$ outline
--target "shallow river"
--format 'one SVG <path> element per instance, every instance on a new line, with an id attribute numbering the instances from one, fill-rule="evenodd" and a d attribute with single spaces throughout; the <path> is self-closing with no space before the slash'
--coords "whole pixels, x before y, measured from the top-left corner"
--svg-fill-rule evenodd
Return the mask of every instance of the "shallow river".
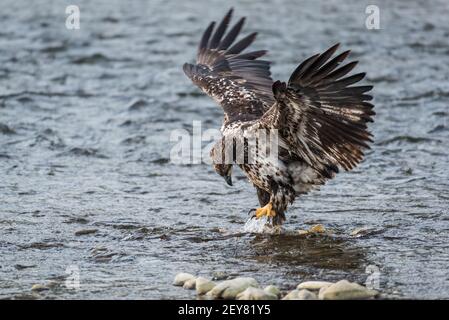
<path id="1" fill-rule="evenodd" d="M 262 285 L 275 284 L 287 291 L 301 281 L 314 279 L 334 281 L 344 278 L 364 283 L 369 276 L 379 280 L 379 291 L 396 298 L 449 298 L 449 106 L 449 4 L 445 1 L 380 2 L 380 30 L 368 30 L 365 26 L 367 1 L 263 1 L 231 1 L 223 8 L 223 1 L 115 1 L 41 1 L 33 6 L 25 0 L 2 0 L 0 19 L 0 298 L 195 298 L 194 293 L 170 285 L 176 272 L 185 271 L 209 277 L 224 275 L 254 276 Z M 360 61 L 358 70 L 368 72 L 367 83 L 373 84 L 377 116 L 371 127 L 376 141 L 361 166 L 349 173 L 343 173 L 317 192 L 299 198 L 287 214 L 286 230 L 292 232 L 319 223 L 334 231 L 332 236 L 308 237 L 243 233 L 248 210 L 258 205 L 254 190 L 239 172 L 231 188 L 206 165 L 178 165 L 170 162 L 170 133 L 177 128 L 191 130 L 193 121 L 201 119 L 203 129 L 220 127 L 223 113 L 209 98 L 201 94 L 182 73 L 182 63 L 193 60 L 200 33 L 211 19 L 219 19 L 233 3 L 237 15 L 248 15 L 247 32 L 260 31 L 254 48 L 269 49 L 274 79 L 286 79 L 301 60 L 338 42 L 353 51 L 351 57 Z M 79 31 L 65 28 L 65 6 L 77 2 L 82 13 Z M 70 270 L 79 276 L 79 288 L 64 285 Z M 53 283 L 52 289 L 39 293 L 30 292 L 31 285 Z M 359 227 L 369 228 L 367 234 L 356 238 L 349 233 Z"/>

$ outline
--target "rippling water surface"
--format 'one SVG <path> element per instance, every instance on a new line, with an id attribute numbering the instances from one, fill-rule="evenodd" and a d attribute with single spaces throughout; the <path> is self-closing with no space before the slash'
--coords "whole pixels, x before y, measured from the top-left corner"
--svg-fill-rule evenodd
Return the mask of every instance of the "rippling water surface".
<path id="1" fill-rule="evenodd" d="M 365 1 L 238 1 L 194 1 L 77 1 L 81 10 L 81 30 L 75 31 L 65 29 L 65 6 L 73 2 L 43 1 L 31 7 L 28 1 L 2 0 L 0 23 L 0 298 L 194 298 L 194 293 L 170 285 L 176 272 L 185 271 L 211 277 L 219 273 L 255 277 L 261 284 L 275 284 L 287 291 L 303 280 L 317 279 L 333 281 L 345 278 L 363 283 L 374 266 L 379 268 L 380 290 L 395 298 L 449 298 L 449 179 L 448 168 L 449 108 L 449 6 L 446 1 L 380 2 L 381 30 L 365 29 Z M 223 112 L 207 97 L 199 94 L 182 72 L 182 64 L 193 59 L 200 33 L 210 19 L 219 19 L 232 4 L 237 14 L 249 16 L 246 31 L 260 31 L 254 48 L 269 49 L 274 79 L 286 79 L 301 60 L 338 42 L 353 50 L 352 57 L 360 61 L 359 70 L 368 72 L 367 81 L 375 86 L 376 121 L 371 127 L 376 140 L 364 163 L 353 172 L 341 174 L 319 191 L 299 198 L 287 214 L 286 230 L 293 232 L 320 223 L 333 230 L 333 236 L 303 237 L 292 235 L 258 235 L 243 232 L 248 210 L 258 204 L 253 188 L 239 173 L 234 187 L 227 187 L 208 165 L 176 165 L 169 162 L 170 132 L 174 129 L 191 129 L 193 120 L 203 120 L 203 129 L 220 127 Z M 65 288 L 66 268 L 73 265 L 80 269 L 80 290 Z M 54 283 L 52 289 L 38 294 L 30 292 L 31 285 Z M 352 237 L 349 232 L 361 226 L 370 231 L 362 237 Z"/>

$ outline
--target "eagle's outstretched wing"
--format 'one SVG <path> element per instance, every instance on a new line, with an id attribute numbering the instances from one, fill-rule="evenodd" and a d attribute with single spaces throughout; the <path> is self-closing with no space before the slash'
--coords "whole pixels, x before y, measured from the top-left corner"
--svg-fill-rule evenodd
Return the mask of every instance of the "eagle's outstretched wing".
<path id="1" fill-rule="evenodd" d="M 241 120 L 248 120 L 260 118 L 275 102 L 272 91 L 272 82 L 269 61 L 256 59 L 266 54 L 265 50 L 242 53 L 255 39 L 257 33 L 253 33 L 234 43 L 242 28 L 246 18 L 242 18 L 226 33 L 232 14 L 232 8 L 214 31 L 215 22 L 210 23 L 203 35 L 199 45 L 196 65 L 185 63 L 183 69 L 188 77 L 207 94 L 223 107 L 226 116 L 225 120 L 232 121 L 237 118 Z"/>
<path id="2" fill-rule="evenodd" d="M 371 122 L 374 114 L 372 104 L 368 102 L 373 98 L 365 93 L 371 90 L 373 86 L 351 86 L 364 78 L 365 73 L 360 73 L 345 77 L 356 66 L 357 60 L 340 67 L 341 62 L 348 56 L 349 51 L 345 51 L 331 59 L 340 44 L 336 44 L 323 53 L 312 56 L 299 65 L 290 77 L 288 84 L 278 81 L 273 84 L 273 91 L 276 102 L 260 120 L 260 124 L 266 127 L 278 129 L 282 137 L 289 146 L 289 151 L 300 157 L 310 166 L 325 175 L 332 175 L 332 171 L 337 173 L 339 167 L 349 170 L 356 166 L 364 157 L 363 148 L 369 148 L 368 144 L 371 140 L 371 135 L 367 130 L 367 122 Z"/>

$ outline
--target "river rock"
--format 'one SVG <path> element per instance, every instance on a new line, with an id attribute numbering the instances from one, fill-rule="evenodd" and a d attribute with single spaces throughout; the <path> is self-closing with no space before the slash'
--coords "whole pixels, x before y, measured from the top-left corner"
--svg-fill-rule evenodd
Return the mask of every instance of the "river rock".
<path id="1" fill-rule="evenodd" d="M 216 284 L 214 282 L 202 277 L 198 277 L 196 280 L 196 284 L 195 288 L 198 295 L 202 295 L 205 294 L 214 288 Z"/>
<path id="2" fill-rule="evenodd" d="M 213 273 L 212 280 L 225 280 L 229 279 L 231 275 L 225 272 L 221 271 L 217 271 Z"/>
<path id="3" fill-rule="evenodd" d="M 259 286 L 257 282 L 254 278 L 244 277 L 237 278 L 230 280 L 226 280 L 220 283 L 206 294 L 215 298 L 233 299 L 241 292 L 245 291 L 249 287 L 253 287 L 258 288 Z"/>
<path id="4" fill-rule="evenodd" d="M 296 300 L 297 296 L 298 296 L 299 290 L 295 290 L 297 289 L 290 291 L 289 293 L 282 298 L 282 300 Z"/>
<path id="5" fill-rule="evenodd" d="M 291 291 L 281 300 L 315 300 L 317 299 L 317 295 L 310 291 L 305 289 L 299 290 L 296 289 Z"/>
<path id="6" fill-rule="evenodd" d="M 178 273 L 175 277 L 173 284 L 173 285 L 178 286 L 183 286 L 186 281 L 190 280 L 195 278 L 196 277 L 191 274 L 187 273 Z"/>
<path id="7" fill-rule="evenodd" d="M 259 288 L 249 287 L 248 288 L 238 294 L 236 297 L 239 300 L 276 300 L 278 299 L 277 295 L 269 293 L 264 290 Z"/>
<path id="8" fill-rule="evenodd" d="M 31 287 L 31 291 L 39 292 L 47 290 L 48 290 L 50 289 L 46 286 L 41 284 L 35 284 Z"/>
<path id="9" fill-rule="evenodd" d="M 365 227 L 360 227 L 362 228 L 357 228 L 353 230 L 350 234 L 350 236 L 358 238 L 358 237 L 362 237 L 371 235 L 382 232 L 381 231 L 381 230 L 373 228 Z"/>
<path id="10" fill-rule="evenodd" d="M 97 229 L 81 229 L 83 230 L 79 230 L 75 232 L 75 236 L 79 236 L 93 234 L 97 232 L 99 230 Z"/>
<path id="11" fill-rule="evenodd" d="M 195 289 L 196 285 L 196 278 L 191 278 L 193 279 L 190 279 L 184 282 L 183 287 L 185 289 Z"/>
<path id="12" fill-rule="evenodd" d="M 322 224 L 317 224 L 315 225 L 314 225 L 307 230 L 300 229 L 295 232 L 300 236 L 304 236 L 313 235 L 319 234 L 330 233 Z"/>
<path id="13" fill-rule="evenodd" d="M 332 284 L 323 286 L 323 288 L 322 286 L 318 292 L 318 299 L 323 300 L 323 295 L 325 291 L 329 286 L 333 284 L 332 282 Z"/>
<path id="14" fill-rule="evenodd" d="M 346 280 L 341 280 L 334 284 L 333 284 L 326 288 L 323 288 L 319 295 L 319 298 L 325 300 L 346 300 L 363 299 L 367 299 L 375 297 L 378 293 L 377 291 L 369 289 L 363 286 L 356 283 L 352 283 Z"/>
<path id="15" fill-rule="evenodd" d="M 298 300 L 317 300 L 318 298 L 316 294 L 306 289 L 301 289 L 303 290 L 299 290 L 298 295 L 297 293 Z"/>
<path id="16" fill-rule="evenodd" d="M 311 290 L 319 290 L 323 287 L 327 287 L 333 284 L 332 282 L 322 281 L 307 281 L 299 284 L 297 287 L 298 290 L 304 289 Z"/>
<path id="17" fill-rule="evenodd" d="M 317 225 L 313 225 L 309 230 L 310 233 L 325 233 L 326 231 L 325 227 L 321 224 L 315 224 Z"/>
<path id="18" fill-rule="evenodd" d="M 275 287 L 277 286 L 272 285 L 268 285 L 268 286 L 264 288 L 264 291 L 267 293 L 277 296 L 279 298 L 281 296 L 281 292 L 280 292 L 279 288 Z"/>
<path id="19" fill-rule="evenodd" d="M 37 266 L 35 265 L 27 265 L 21 264 L 17 264 L 13 266 L 18 270 L 21 270 L 29 268 L 33 268 Z"/>

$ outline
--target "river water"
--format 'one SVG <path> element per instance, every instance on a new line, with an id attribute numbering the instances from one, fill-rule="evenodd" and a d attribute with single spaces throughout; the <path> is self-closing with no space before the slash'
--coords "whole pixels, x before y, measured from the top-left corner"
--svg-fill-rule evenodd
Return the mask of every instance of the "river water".
<path id="1" fill-rule="evenodd" d="M 379 290 L 390 298 L 449 298 L 449 175 L 448 170 L 449 100 L 449 4 L 445 1 L 379 2 L 380 30 L 370 30 L 365 27 L 367 1 L 228 1 L 224 7 L 222 1 L 49 1 L 2 0 L 0 27 L 0 298 L 126 299 L 195 298 L 195 293 L 170 285 L 176 272 L 184 271 L 206 276 L 253 276 L 263 285 L 274 284 L 287 291 L 301 281 L 315 279 L 333 281 L 345 278 L 362 283 L 369 279 L 379 280 Z M 320 190 L 299 198 L 287 214 L 286 235 L 251 234 L 243 231 L 249 209 L 258 205 L 254 189 L 239 172 L 231 188 L 206 165 L 181 165 L 170 162 L 170 133 L 177 129 L 191 130 L 193 121 L 202 121 L 203 130 L 221 126 L 222 112 L 210 99 L 199 92 L 182 73 L 182 63 L 192 61 L 201 32 L 210 20 L 220 18 L 232 4 L 238 14 L 248 16 L 247 32 L 260 31 L 254 48 L 268 49 L 274 78 L 286 80 L 299 61 L 338 42 L 353 51 L 351 57 L 360 61 L 357 71 L 367 71 L 367 83 L 373 84 L 377 116 L 370 127 L 376 139 L 364 162 L 353 172 L 341 174 Z M 68 4 L 78 4 L 81 12 L 80 30 L 67 30 L 65 9 Z M 331 236 L 299 237 L 293 232 L 319 223 L 334 231 Z M 30 290 L 33 284 L 51 284 L 51 289 L 37 293 Z M 362 237 L 350 236 L 351 231 L 361 227 L 369 229 Z"/>

